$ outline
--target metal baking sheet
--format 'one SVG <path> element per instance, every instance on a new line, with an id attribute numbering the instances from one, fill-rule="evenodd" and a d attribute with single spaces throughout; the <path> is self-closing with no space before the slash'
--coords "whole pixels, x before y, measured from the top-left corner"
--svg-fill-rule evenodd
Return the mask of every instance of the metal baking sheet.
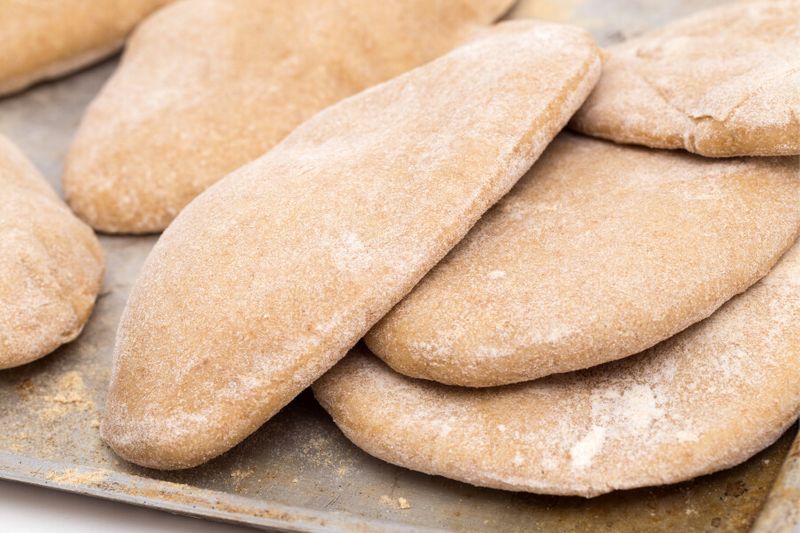
<path id="1" fill-rule="evenodd" d="M 746 531 L 767 499 L 792 442 L 794 428 L 767 450 L 737 468 L 675 486 L 620 492 L 590 500 L 548 497 L 483 489 L 402 469 L 369 457 L 347 441 L 307 391 L 236 449 L 206 465 L 187 471 L 166 473 L 140 468 L 119 460 L 99 439 L 98 426 L 109 376 L 115 328 L 131 284 L 156 237 L 100 237 L 107 256 L 107 276 L 96 309 L 80 339 L 40 361 L 0 374 L 0 477 L 184 514 L 278 530 L 319 531 L 414 531 L 435 530 L 466 531 Z M 19 95 L 0 100 L 0 131 L 17 142 L 60 192 L 60 174 L 68 146 L 85 107 L 114 70 L 115 59 L 57 82 L 46 84 Z M 667 1 L 643 0 L 527 0 L 514 7 L 511 17 L 537 16 L 560 21 L 571 21 L 589 28 L 602 44 L 621 40 L 672 18 L 716 3 L 720 0 Z M 779 517 L 792 516 L 791 486 L 797 489 L 797 474 L 783 472 L 770 507 Z M 770 523 L 787 525 L 786 517 Z"/>
<path id="2" fill-rule="evenodd" d="M 776 533 L 780 532 L 795 533 L 800 532 L 800 438 L 797 438 L 788 454 L 781 472 L 778 477 L 768 498 L 767 503 L 761 512 L 753 529 L 753 533 Z"/>

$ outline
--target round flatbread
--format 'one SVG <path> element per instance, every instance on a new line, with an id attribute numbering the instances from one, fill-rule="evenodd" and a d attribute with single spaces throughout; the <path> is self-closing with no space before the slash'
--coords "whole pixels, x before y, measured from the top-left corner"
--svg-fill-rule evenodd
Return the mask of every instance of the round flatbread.
<path id="1" fill-rule="evenodd" d="M 44 179 L 16 147 L 0 135 L 0 255 L 0 369 L 22 365 L 46 355 L 78 335 L 89 317 L 102 282 L 104 262 L 100 246 L 92 230 L 76 218 L 50 188 Z"/>
<path id="2" fill-rule="evenodd" d="M 771 444 L 800 415 L 800 248 L 799 244 L 761 282 L 731 301 L 705 321 L 633 358 L 577 373 L 554 376 L 530 383 L 483 389 L 458 388 L 401 376 L 359 347 L 314 385 L 315 395 L 349 439 L 370 454 L 394 464 L 487 487 L 550 494 L 592 496 L 618 489 L 675 483 L 736 465 Z"/>
<path id="3" fill-rule="evenodd" d="M 800 161 L 796 158 L 711 160 L 685 153 L 626 146 L 564 133 L 549 148 L 534 167 L 433 271 L 365 337 L 368 347 L 399 373 L 462 386 L 492 386 L 529 380 L 555 373 L 577 370 L 635 354 L 709 316 L 719 306 L 763 277 L 794 241 L 800 230 Z"/>
<path id="4" fill-rule="evenodd" d="M 759 2 L 742 2 L 705 11 L 611 48 L 601 81 L 582 109 L 573 119 L 572 125 L 580 131 L 619 142 L 641 144 L 658 148 L 681 148 L 710 157 L 745 155 L 800 155 L 800 0 L 772 0 Z"/>

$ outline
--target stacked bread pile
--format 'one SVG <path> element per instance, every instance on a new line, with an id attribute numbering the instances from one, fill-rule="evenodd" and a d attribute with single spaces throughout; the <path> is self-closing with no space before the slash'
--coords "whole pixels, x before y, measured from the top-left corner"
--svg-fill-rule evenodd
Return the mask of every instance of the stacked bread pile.
<path id="1" fill-rule="evenodd" d="M 800 226 L 800 1 L 787 0 L 738 3 L 700 13 L 602 52 L 581 28 L 539 21 L 516 21 L 487 26 L 510 6 L 511 0 L 316 1 L 183 0 L 159 10 L 135 31 L 118 70 L 86 113 L 68 159 L 63 183 L 71 208 L 97 230 L 114 233 L 164 232 L 140 273 L 120 322 L 102 435 L 119 456 L 143 466 L 173 470 L 201 464 L 237 445 L 308 386 L 345 434 L 368 453 L 395 464 L 484 486 L 541 493 L 591 496 L 618 489 L 677 482 L 738 464 L 773 442 L 800 415 L 800 247 L 794 246 Z M 0 364 L 8 366 L 48 353 L 53 341 L 32 351 L 20 325 L 0 353 Z M 8 302 L 19 297 L 0 284 L 0 324 L 21 313 Z M 88 246 L 79 279 L 97 280 L 97 250 Z M 75 308 L 76 317 L 58 338 L 62 343 L 77 334 L 88 313 Z M 20 161 L 5 181 L 34 172 Z M 53 201 L 38 189 L 31 201 Z M 36 261 L 47 271 L 49 251 Z"/>

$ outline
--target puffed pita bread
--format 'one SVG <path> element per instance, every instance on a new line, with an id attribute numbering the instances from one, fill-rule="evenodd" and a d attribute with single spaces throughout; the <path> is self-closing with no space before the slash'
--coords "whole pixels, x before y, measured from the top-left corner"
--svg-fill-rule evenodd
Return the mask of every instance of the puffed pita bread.
<path id="1" fill-rule="evenodd" d="M 127 35 L 141 19 L 172 0 L 43 0 L 0 0 L 0 96 L 21 90 L 39 81 L 56 78 L 102 59 L 119 49 Z"/>
<path id="2" fill-rule="evenodd" d="M 0 370 L 32 361 L 50 353 L 59 346 L 74 339 L 81 331 L 91 312 L 102 281 L 104 262 L 102 252 L 94 233 L 71 213 L 17 148 L 0 135 L 0 273 Z"/>
<path id="3" fill-rule="evenodd" d="M 592 369 L 504 387 L 480 389 L 459 388 L 401 376 L 359 346 L 313 386 L 315 395 L 345 434 L 357 445 L 375 457 L 404 467 L 488 487 L 545 494 L 594 496 L 614 490 L 675 483 L 740 464 L 776 440 L 800 415 L 800 245 L 794 246 L 770 274 L 743 294 L 730 301 L 708 319 L 637 356 Z"/>
<path id="4" fill-rule="evenodd" d="M 370 331 L 366 338 L 368 347 L 399 373 L 455 385 L 490 386 L 530 380 L 555 373 L 577 370 L 635 354 L 709 316 L 719 306 L 763 277 L 795 240 L 800 230 L 800 158 L 771 158 L 709 159 L 686 153 L 625 146 L 564 133 L 554 141 L 529 173 L 484 217 L 460 244 L 417 285 L 414 290 Z"/>
<path id="5" fill-rule="evenodd" d="M 105 439 L 122 458 L 146 466 L 165 469 L 193 466 L 214 457 L 241 441 L 345 355 L 363 334 L 413 287 L 466 233 L 484 211 L 511 188 L 580 105 L 601 73 L 600 53 L 588 33 L 578 28 L 546 23 L 521 22 L 502 25 L 440 59 L 330 107 L 301 126 L 272 151 L 229 176 L 197 198 L 173 222 L 156 245 L 132 290 L 118 333 L 113 374 L 101 431 Z"/>
<path id="6" fill-rule="evenodd" d="M 579 131 L 619 142 L 640 144 L 657 148 L 682 148 L 708 157 L 788 155 L 800 154 L 800 0 L 770 0 L 761 2 L 741 2 L 705 11 L 611 48 L 602 79 L 571 125 Z"/>
<path id="7" fill-rule="evenodd" d="M 162 231 L 185 205 L 217 180 L 268 151 L 302 122 L 330 104 L 427 62 L 455 47 L 503 13 L 514 0 L 304 0 L 282 1 L 246 0 L 188 0 L 166 8 L 140 26 L 130 40 L 120 67 L 88 109 L 69 154 L 63 179 L 67 200 L 78 215 L 98 230 L 115 233 L 144 233 Z"/>

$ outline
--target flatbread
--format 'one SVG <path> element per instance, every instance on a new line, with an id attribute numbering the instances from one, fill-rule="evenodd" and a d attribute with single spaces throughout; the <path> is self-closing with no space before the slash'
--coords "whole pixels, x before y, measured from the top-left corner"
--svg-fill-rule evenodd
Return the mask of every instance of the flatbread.
<path id="1" fill-rule="evenodd" d="M 121 48 L 125 38 L 138 22 L 156 9 L 173 0 L 44 0 L 0 0 L 0 95 L 16 92 L 40 81 L 56 78 L 100 60 Z"/>
<path id="2" fill-rule="evenodd" d="M 705 11 L 611 48 L 601 82 L 571 124 L 581 132 L 619 142 L 640 144 L 657 148 L 681 148 L 710 157 L 749 155 L 767 156 L 800 154 L 800 0 L 771 0 L 736 3 Z"/>
<path id="3" fill-rule="evenodd" d="M 158 241 L 132 290 L 118 331 L 113 374 L 101 431 L 105 440 L 124 458 L 142 465 L 164 469 L 196 466 L 236 445 L 332 366 L 458 242 L 481 215 L 521 177 L 587 96 L 601 72 L 600 54 L 590 36 L 581 29 L 549 23 L 523 22 L 504 24 L 438 60 L 332 106 L 305 123 L 269 153 L 222 180 L 187 207 Z"/>
<path id="4" fill-rule="evenodd" d="M 0 369 L 18 366 L 49 354 L 59 346 L 74 339 L 81 331 L 90 314 L 101 285 L 104 266 L 103 254 L 94 233 L 73 215 L 49 187 L 38 172 L 12 143 L 0 135 L 0 274 Z"/>
<path id="5" fill-rule="evenodd" d="M 457 46 L 504 12 L 514 0 L 303 0 L 281 1 L 247 0 L 189 0 L 167 7 L 142 25 L 131 38 L 120 67 L 88 109 L 69 152 L 63 180 L 68 201 L 78 215 L 99 230 L 115 233 L 145 233 L 162 231 L 195 196 L 226 175 L 270 150 L 299 124 L 330 104 L 427 62 Z"/>
<path id="6" fill-rule="evenodd" d="M 594 496 L 614 490 L 674 483 L 740 464 L 775 441 L 800 415 L 800 247 L 796 244 L 767 277 L 699 324 L 637 356 L 577 373 L 563 374 L 528 383 L 488 389 L 465 389 L 404 377 L 358 347 L 313 386 L 315 395 L 349 439 L 373 456 L 404 467 L 488 487 L 545 494 Z"/>
<path id="7" fill-rule="evenodd" d="M 764 276 L 800 233 L 800 158 L 751 158 L 712 160 L 685 153 L 619 145 L 563 133 L 515 188 L 495 206 L 439 265 L 365 337 L 369 348 L 400 373 L 454 385 L 493 386 L 529 380 L 555 373 L 581 369 L 638 353 L 713 313 L 720 305 Z"/>

